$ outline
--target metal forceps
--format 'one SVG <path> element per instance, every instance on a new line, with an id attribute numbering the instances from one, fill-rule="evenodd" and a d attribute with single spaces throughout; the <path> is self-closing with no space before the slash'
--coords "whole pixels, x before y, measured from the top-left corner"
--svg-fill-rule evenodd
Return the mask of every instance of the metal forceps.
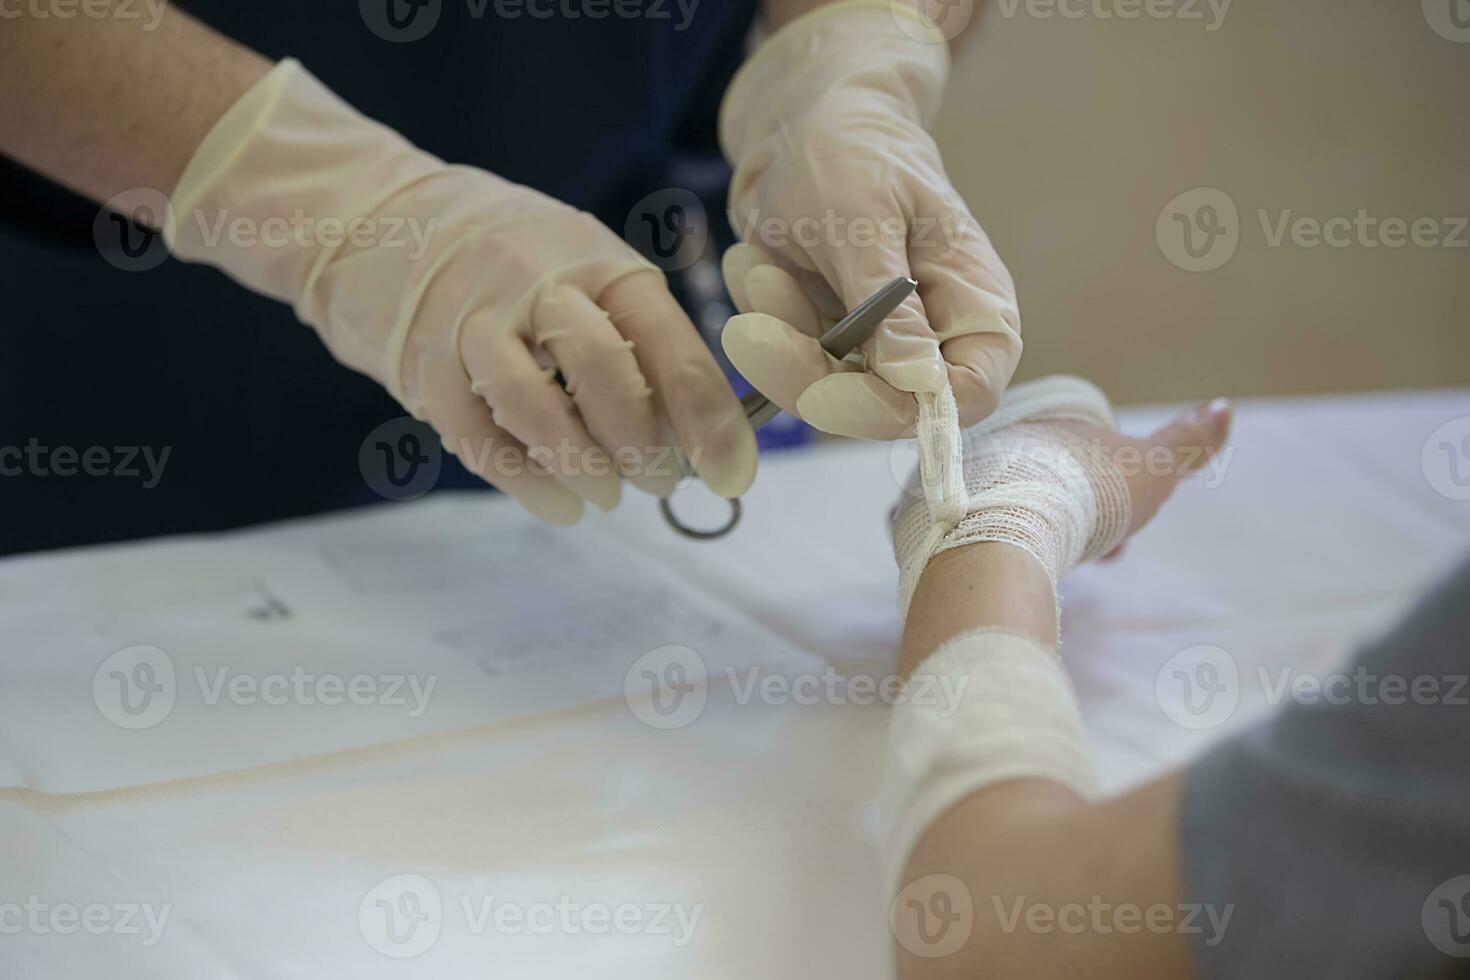
<path id="1" fill-rule="evenodd" d="M 819 343 L 827 353 L 840 361 L 858 348 L 916 288 L 917 282 L 911 278 L 899 277 L 885 285 L 820 336 Z M 696 529 L 683 524 L 674 513 L 668 497 L 659 500 L 660 510 L 669 526 L 683 536 L 698 540 L 711 540 L 723 537 L 734 529 L 743 515 L 739 498 L 729 500 L 730 516 L 723 526 L 713 529 Z M 753 430 L 760 430 L 780 413 L 780 407 L 757 391 L 751 390 L 740 401 Z M 687 458 L 682 452 L 678 453 L 681 470 L 680 488 L 694 475 Z"/>

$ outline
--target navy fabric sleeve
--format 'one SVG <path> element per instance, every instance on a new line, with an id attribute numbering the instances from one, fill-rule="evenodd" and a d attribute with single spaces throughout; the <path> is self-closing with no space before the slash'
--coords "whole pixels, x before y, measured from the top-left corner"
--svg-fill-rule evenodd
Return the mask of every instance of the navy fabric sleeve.
<path id="1" fill-rule="evenodd" d="M 1293 702 L 1285 711 L 1207 754 L 1187 773 L 1180 813 L 1185 889 L 1189 901 L 1231 910 L 1224 936 L 1193 938 L 1197 974 L 1203 978 L 1368 977 L 1402 978 L 1470 975 L 1470 893 L 1470 607 L 1470 567 L 1463 565 L 1395 629 L 1342 667 L 1331 703 Z"/>

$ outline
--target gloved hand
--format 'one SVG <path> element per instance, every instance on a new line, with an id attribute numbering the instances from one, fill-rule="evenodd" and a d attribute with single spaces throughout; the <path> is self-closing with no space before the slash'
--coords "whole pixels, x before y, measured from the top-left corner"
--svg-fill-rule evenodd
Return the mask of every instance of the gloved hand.
<path id="1" fill-rule="evenodd" d="M 744 243 L 733 247 L 723 259 L 726 283 L 741 312 L 725 328 L 723 346 L 738 370 L 766 396 L 818 428 L 842 435 L 889 439 L 910 433 L 916 420 L 914 392 L 939 390 L 948 374 L 964 426 L 992 412 L 1021 355 L 1019 317 L 1012 278 L 949 180 L 926 124 L 936 112 L 949 67 L 946 41 L 931 21 L 896 0 L 849 0 L 821 7 L 776 31 L 738 72 L 723 101 L 720 123 L 721 145 L 735 169 L 730 195 L 732 219 Z M 826 356 L 812 337 L 885 283 L 905 274 L 918 280 L 918 290 L 864 347 L 867 371 Z"/>
<path id="2" fill-rule="evenodd" d="M 226 113 L 197 150 L 172 197 L 167 239 L 176 256 L 217 266 L 249 288 L 293 304 L 298 317 L 315 328 L 336 358 L 382 383 L 415 417 L 428 421 L 466 466 L 548 522 L 567 525 L 579 519 L 584 499 L 609 510 L 620 498 L 620 472 L 651 493 L 668 494 L 680 474 L 667 446 L 669 426 L 712 491 L 731 498 L 745 492 L 754 476 L 757 445 L 736 397 L 656 270 L 597 220 L 534 191 L 473 168 L 447 165 L 346 105 L 293 61 L 278 65 Z M 568 387 L 557 385 L 551 365 L 560 368 Z"/>

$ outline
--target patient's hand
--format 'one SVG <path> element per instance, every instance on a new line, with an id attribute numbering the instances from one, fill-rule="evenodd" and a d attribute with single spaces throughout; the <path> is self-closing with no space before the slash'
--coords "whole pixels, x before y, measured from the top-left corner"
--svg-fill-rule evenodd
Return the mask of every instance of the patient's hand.
<path id="1" fill-rule="evenodd" d="M 1081 422 L 1064 422 L 1059 425 L 1102 447 L 1122 474 L 1128 493 L 1131 513 L 1124 537 L 1129 537 L 1152 519 L 1183 478 L 1197 472 L 1211 460 L 1227 440 L 1232 420 L 1232 408 L 1224 398 L 1198 405 L 1180 414 L 1151 435 L 1137 438 L 1126 436 L 1112 429 Z M 1103 557 L 1110 558 L 1119 553 L 1124 546 L 1120 543 Z"/>
<path id="2" fill-rule="evenodd" d="M 926 568 L 946 552 L 981 543 L 1006 545 L 1033 560 L 1051 587 L 1077 563 L 1114 554 L 1124 540 L 1152 518 L 1183 477 L 1200 468 L 1224 444 L 1231 418 L 1229 405 L 1217 400 L 1185 413 L 1150 436 L 1135 439 L 1117 433 L 1108 399 L 1094 386 L 1078 378 L 1058 376 L 1012 387 L 993 416 L 963 432 L 964 480 L 969 511 L 957 524 L 941 524 L 934 519 L 915 475 L 891 517 L 894 545 L 901 572 L 900 603 L 905 611 Z"/>

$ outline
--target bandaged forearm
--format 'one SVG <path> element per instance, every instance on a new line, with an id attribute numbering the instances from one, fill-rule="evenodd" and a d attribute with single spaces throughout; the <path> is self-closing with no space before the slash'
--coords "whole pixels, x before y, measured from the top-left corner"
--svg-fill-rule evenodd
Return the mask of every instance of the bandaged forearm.
<path id="1" fill-rule="evenodd" d="M 1087 799 L 1096 794 L 1095 773 L 1072 686 L 1054 650 L 1040 641 L 1006 632 L 981 629 L 948 640 L 913 671 L 906 688 L 891 716 L 880 802 L 882 863 L 887 897 L 897 893 L 910 853 L 932 823 L 964 798 L 991 785 L 1018 778 L 1040 778 L 1058 782 Z M 954 698 L 918 697 L 918 691 L 943 689 L 955 692 Z"/>
<path id="2" fill-rule="evenodd" d="M 941 551 L 981 542 L 1005 543 L 1023 549 L 1040 563 L 1053 584 L 1075 565 L 1107 553 L 1125 538 L 1131 513 L 1124 477 L 1102 448 L 1061 423 L 1077 422 L 1108 429 L 1114 428 L 1110 406 L 1100 391 L 1080 379 L 1059 376 L 1012 387 L 993 416 L 946 441 L 941 422 L 927 433 L 923 414 L 919 425 L 921 463 L 892 517 L 893 542 L 900 569 L 900 608 L 905 612 L 927 562 Z M 961 507 L 935 507 L 935 483 L 962 472 Z"/>

